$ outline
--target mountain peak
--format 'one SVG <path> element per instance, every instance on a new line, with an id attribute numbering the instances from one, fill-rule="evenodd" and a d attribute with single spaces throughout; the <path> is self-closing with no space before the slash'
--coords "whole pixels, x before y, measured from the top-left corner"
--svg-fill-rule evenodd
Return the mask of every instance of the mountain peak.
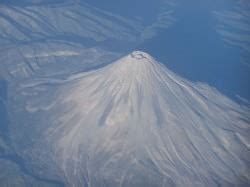
<path id="1" fill-rule="evenodd" d="M 143 79 L 144 81 L 150 79 L 150 76 L 152 79 L 152 75 L 161 68 L 159 68 L 160 64 L 154 60 L 155 59 L 145 52 L 139 51 L 133 51 L 133 52 L 115 62 L 109 67 L 110 71 L 115 72 L 113 73 L 114 77 L 119 77 L 119 79 L 122 79 L 128 81 L 140 81 L 140 83 Z"/>
<path id="2" fill-rule="evenodd" d="M 133 51 L 133 52 L 118 60 L 118 62 L 120 62 L 124 64 L 130 64 L 134 66 L 137 64 L 137 63 L 142 65 L 143 64 L 151 64 L 156 62 L 153 57 L 148 54 L 148 53 L 141 51 Z"/>
<path id="3" fill-rule="evenodd" d="M 142 51 L 133 51 L 130 55 L 130 57 L 134 59 L 141 60 L 152 61 L 153 59 L 154 58 L 147 53 Z"/>
<path id="4" fill-rule="evenodd" d="M 136 64 L 143 65 L 151 65 L 151 66 L 155 63 L 157 63 L 153 57 L 149 54 L 145 52 L 141 51 L 134 51 L 125 57 L 126 61 L 128 61 L 133 64 L 133 66 Z M 150 66 L 148 66 L 149 69 Z M 124 58 L 123 59 L 124 61 Z"/>

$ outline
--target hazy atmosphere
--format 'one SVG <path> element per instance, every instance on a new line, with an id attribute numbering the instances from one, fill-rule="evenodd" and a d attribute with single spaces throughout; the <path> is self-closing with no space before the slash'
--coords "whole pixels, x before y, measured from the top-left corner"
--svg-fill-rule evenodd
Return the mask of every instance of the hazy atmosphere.
<path id="1" fill-rule="evenodd" d="M 250 185 L 250 27 L 250 1 L 245 0 L 87 0 L 0 0 L 0 186 L 7 187 L 51 186 L 100 187 L 158 187 L 187 186 L 194 187 L 233 186 L 246 187 Z"/>

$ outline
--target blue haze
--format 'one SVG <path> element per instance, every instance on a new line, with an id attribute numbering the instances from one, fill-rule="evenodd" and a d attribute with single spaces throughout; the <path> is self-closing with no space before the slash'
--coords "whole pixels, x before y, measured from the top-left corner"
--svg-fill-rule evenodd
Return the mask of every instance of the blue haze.
<path id="1" fill-rule="evenodd" d="M 58 182 L 56 177 L 49 179 L 41 177 L 26 166 L 25 159 L 18 156 L 13 147 L 9 135 L 9 117 L 8 110 L 15 97 L 9 94 L 21 80 L 27 80 L 26 78 L 14 77 L 9 76 L 9 69 L 17 63 L 22 62 L 29 63 L 29 60 L 19 58 L 17 54 L 16 49 L 28 47 L 28 53 L 34 49 L 42 50 L 54 42 L 58 42 L 59 49 L 96 48 L 116 53 L 99 64 L 91 64 L 87 66 L 81 64 L 81 58 L 71 57 L 64 59 L 60 57 L 54 57 L 59 62 L 63 62 L 52 66 L 54 71 L 63 72 L 63 74 L 58 74 L 59 77 L 66 77 L 73 72 L 84 71 L 101 67 L 129 53 L 134 50 L 139 50 L 146 51 L 158 60 L 163 63 L 171 70 L 193 82 L 204 82 L 216 88 L 223 94 L 237 102 L 246 104 L 250 99 L 250 4 L 248 1 L 232 0 L 172 0 L 168 7 L 166 5 L 166 11 L 174 11 L 169 19 L 170 26 L 152 26 L 156 21 L 163 6 L 163 0 L 80 0 L 76 1 L 70 0 L 0 0 L 0 7 L 6 6 L 10 8 L 25 8 L 29 6 L 46 7 L 67 7 L 79 2 L 86 3 L 104 12 L 95 13 L 100 17 L 104 17 L 114 23 L 122 27 L 129 28 L 124 22 L 119 23 L 120 19 L 112 15 L 116 15 L 124 19 L 133 21 L 142 27 L 148 27 L 152 36 L 146 37 L 142 37 L 142 29 L 137 30 L 132 27 L 127 31 L 131 37 L 134 35 L 135 39 L 128 40 L 124 37 L 110 37 L 101 32 L 97 31 L 97 35 L 102 35 L 104 39 L 98 40 L 93 37 L 87 37 L 83 33 L 72 30 L 72 33 L 63 32 L 59 34 L 55 31 L 47 30 L 45 25 L 41 25 L 46 30 L 48 35 L 35 32 L 29 27 L 23 27 L 14 19 L 10 15 L 6 15 L 0 11 L 0 18 L 6 19 L 19 30 L 28 35 L 28 39 L 16 39 L 11 36 L 7 37 L 0 36 L 0 57 L 1 55 L 0 87 L 0 160 L 6 160 L 13 162 L 13 168 L 17 166 L 18 170 L 13 169 L 13 173 L 20 172 L 33 182 L 27 184 L 37 184 L 37 180 L 40 185 L 63 186 L 60 181 Z M 244 11 L 245 18 L 234 20 L 230 26 L 227 21 L 231 19 L 225 17 L 226 21 L 221 21 L 225 12 L 223 11 L 236 13 Z M 36 72 L 32 72 L 31 79 L 44 76 L 47 70 L 50 66 L 41 65 L 41 69 Z M 6 55 L 8 51 L 10 45 L 15 55 Z M 74 59 L 77 62 L 76 66 L 66 64 Z M 47 60 L 42 59 L 38 59 L 38 64 L 42 64 Z M 214 11 L 224 12 L 216 17 Z M 111 25 L 104 25 L 103 28 L 112 29 Z M 219 28 L 224 31 L 221 35 L 217 30 Z M 83 28 L 85 23 L 80 23 L 80 18 L 79 23 Z M 0 21 L 0 31 L 3 26 Z M 63 25 L 64 29 L 68 25 Z"/>

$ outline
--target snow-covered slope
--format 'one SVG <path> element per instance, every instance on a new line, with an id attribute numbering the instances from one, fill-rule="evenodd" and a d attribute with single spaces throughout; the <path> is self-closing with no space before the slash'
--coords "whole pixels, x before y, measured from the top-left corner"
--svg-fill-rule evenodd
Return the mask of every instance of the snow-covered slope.
<path id="1" fill-rule="evenodd" d="M 208 86 L 201 84 L 195 84 L 185 80 L 170 71 L 164 66 L 157 62 L 149 55 L 143 52 L 136 51 L 103 68 L 90 72 L 74 75 L 65 80 L 53 79 L 45 79 L 25 83 L 18 91 L 27 99 L 25 103 L 18 103 L 26 108 L 13 109 L 13 115 L 26 114 L 27 116 L 11 124 L 11 131 L 16 150 L 25 158 L 29 160 L 30 166 L 35 171 L 39 168 L 39 175 L 54 177 L 69 186 L 187 186 L 248 185 L 250 180 L 249 171 L 250 146 L 249 133 L 249 109 L 235 103 Z M 21 123 L 23 124 L 21 130 L 17 125 Z"/>
<path id="2" fill-rule="evenodd" d="M 46 76 L 71 74 L 73 72 L 86 70 L 108 62 L 116 58 L 117 54 L 113 51 L 102 49 L 105 44 L 109 45 L 120 42 L 129 43 L 136 42 L 139 32 L 141 28 L 140 24 L 97 9 L 84 3 L 77 3 L 70 0 L 61 3 L 57 2 L 50 4 L 45 2 L 40 4 L 34 3 L 26 4 L 21 2 L 11 3 L 6 2 L 0 3 L 0 58 L 1 62 L 0 67 L 0 76 L 9 81 L 13 82 L 19 79 L 35 76 Z"/>
<path id="3" fill-rule="evenodd" d="M 34 5 L 20 6 L 4 4 L 0 6 L 1 13 L 0 16 L 0 23 L 2 28 L 0 32 L 0 44 L 12 44 L 15 42 L 21 44 L 29 42 L 46 41 L 50 40 L 59 41 L 66 39 L 78 42 L 97 41 L 103 41 L 109 39 L 117 39 L 130 41 L 134 41 L 136 31 L 140 30 L 140 26 L 129 21 L 103 11 L 99 10 L 84 3 L 77 3 L 73 1 L 70 1 L 66 3 L 60 3 L 53 5 Z"/>
<path id="4" fill-rule="evenodd" d="M 0 1 L 0 76 L 12 83 L 19 80 L 38 76 L 41 76 L 68 75 L 77 71 L 85 71 L 111 62 L 119 56 L 140 43 L 155 35 L 160 29 L 168 27 L 174 23 L 173 12 L 174 5 L 167 1 L 164 1 L 159 4 L 160 9 L 153 14 L 154 19 L 147 23 L 143 23 L 143 21 L 134 17 L 130 18 L 124 17 L 111 12 L 100 9 L 83 1 L 73 0 L 65 0 L 61 1 L 49 0 L 44 1 L 24 0 L 17 1 Z"/>

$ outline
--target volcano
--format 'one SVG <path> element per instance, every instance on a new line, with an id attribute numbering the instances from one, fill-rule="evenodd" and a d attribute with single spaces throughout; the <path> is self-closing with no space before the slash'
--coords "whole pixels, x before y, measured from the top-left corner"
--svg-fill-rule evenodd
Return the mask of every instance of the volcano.
<path id="1" fill-rule="evenodd" d="M 60 171 L 60 177 L 67 186 L 136 186 L 219 186 L 249 185 L 250 173 L 248 165 L 250 160 L 249 119 L 249 109 L 237 104 L 221 94 L 216 89 L 201 83 L 192 83 L 178 76 L 145 52 L 135 51 L 109 65 L 93 71 L 77 74 L 63 80 L 43 80 L 23 88 L 31 91 L 46 90 L 50 96 L 45 98 L 30 95 L 25 109 L 29 115 L 42 117 L 32 117 L 42 125 L 34 125 L 28 128 L 39 129 L 41 139 L 36 147 L 50 147 L 50 149 L 40 149 L 39 157 L 44 154 L 54 162 L 49 164 L 46 168 L 51 171 L 57 166 Z M 49 91 L 51 83 L 54 91 Z M 42 154 L 43 150 L 53 150 Z"/>

